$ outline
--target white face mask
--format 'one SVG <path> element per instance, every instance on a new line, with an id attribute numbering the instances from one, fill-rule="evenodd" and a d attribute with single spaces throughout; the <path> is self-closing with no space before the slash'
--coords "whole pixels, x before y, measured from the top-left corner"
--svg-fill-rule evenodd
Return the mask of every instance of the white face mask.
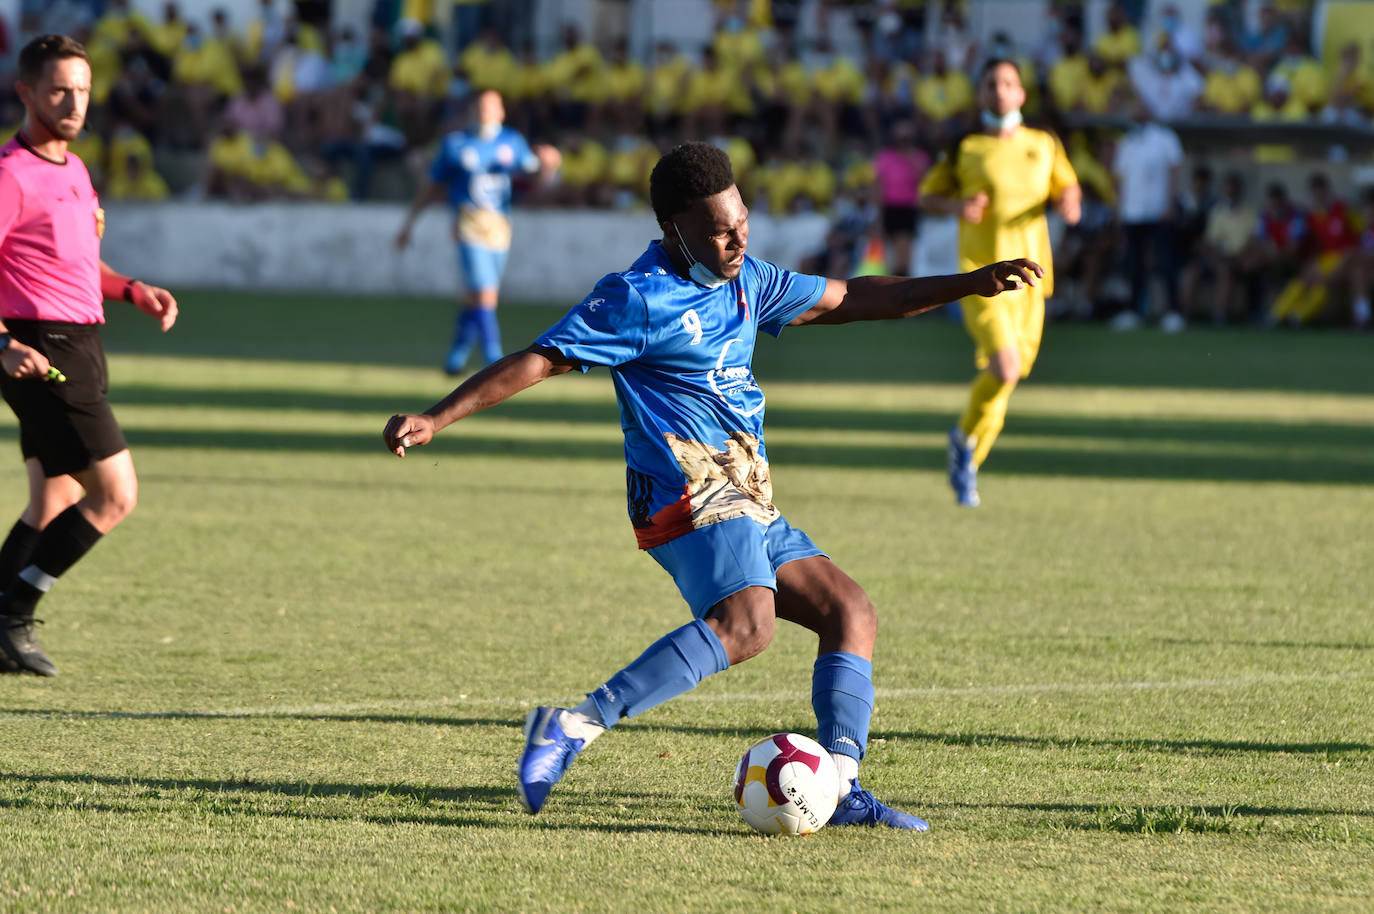
<path id="1" fill-rule="evenodd" d="M 726 284 L 730 281 L 713 272 L 703 264 L 696 260 L 686 246 L 684 237 L 674 221 L 673 226 L 679 237 L 679 246 L 682 253 L 689 263 L 689 275 L 692 280 L 702 286 L 713 289 Z"/>
<path id="2" fill-rule="evenodd" d="M 478 134 L 481 139 L 490 141 L 496 137 L 501 132 L 502 124 L 498 123 L 480 123 L 478 126 Z"/>
<path id="3" fill-rule="evenodd" d="M 981 112 L 981 122 L 986 129 L 1004 131 L 1013 129 L 1021 125 L 1023 120 L 1020 110 L 1016 109 L 1004 115 L 998 115 L 986 109 Z"/>

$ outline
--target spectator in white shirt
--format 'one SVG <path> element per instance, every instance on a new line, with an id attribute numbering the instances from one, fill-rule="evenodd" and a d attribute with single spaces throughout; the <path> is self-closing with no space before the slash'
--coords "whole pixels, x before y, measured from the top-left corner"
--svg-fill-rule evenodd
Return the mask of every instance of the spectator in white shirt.
<path id="1" fill-rule="evenodd" d="M 1192 114 L 1205 86 L 1204 80 L 1191 63 L 1167 44 L 1151 55 L 1138 55 L 1127 62 L 1127 72 L 1132 86 L 1156 120 L 1169 121 L 1185 118 Z"/>
<path id="2" fill-rule="evenodd" d="M 1112 328 L 1123 330 L 1135 329 L 1150 312 L 1150 274 L 1146 270 L 1146 257 L 1151 257 L 1154 273 L 1165 282 L 1169 308 L 1161 324 L 1164 329 L 1182 328 L 1177 312 L 1177 274 L 1175 261 L 1174 212 L 1184 154 L 1177 134 L 1154 118 L 1142 100 L 1138 98 L 1132 102 L 1133 127 L 1118 142 L 1112 168 L 1117 183 L 1119 202 L 1119 217 L 1123 226 L 1131 291 L 1131 306 L 1113 318 Z"/>

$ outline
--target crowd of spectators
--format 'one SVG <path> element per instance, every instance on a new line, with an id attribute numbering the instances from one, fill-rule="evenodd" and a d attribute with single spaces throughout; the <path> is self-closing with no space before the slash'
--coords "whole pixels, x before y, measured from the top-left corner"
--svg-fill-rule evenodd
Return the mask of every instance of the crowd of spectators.
<path id="1" fill-rule="evenodd" d="M 1312 54 L 1310 2 L 1266 2 L 1248 28 L 1241 0 L 1211 0 L 1203 30 L 1191 29 L 1168 0 L 1154 0 L 1156 29 L 1145 32 L 1143 0 L 1111 3 L 1104 31 L 1088 43 L 1082 3 L 1052 0 L 1044 41 L 1028 48 L 1006 29 L 981 46 L 966 25 L 966 0 L 890 0 L 872 3 L 715 0 L 713 38 L 700 48 L 660 41 L 642 61 L 629 54 L 630 3 L 595 4 L 597 21 L 565 23 L 555 49 L 537 53 L 526 3 L 458 3 L 451 23 L 428 21 L 434 3 L 380 0 L 365 35 L 348 26 L 329 28 L 327 2 L 263 0 L 248 22 L 235 22 L 218 9 L 206 28 L 184 19 L 173 1 L 154 22 L 120 0 L 106 0 L 98 18 L 82 0 L 54 0 L 19 24 L 14 44 L 39 31 L 68 31 L 87 44 L 93 71 L 91 128 L 75 147 L 109 198 L 156 200 L 171 193 L 157 163 L 196 161 L 199 167 L 171 182 L 178 193 L 231 200 L 377 198 L 379 167 L 421 175 L 439 135 L 462 125 L 467 98 L 493 88 L 505 96 L 510 125 L 564 153 L 560 180 L 550 189 L 528 189 L 542 206 L 645 207 L 648 172 L 661 150 L 684 138 L 711 138 L 730 153 L 742 191 L 756 212 L 827 212 L 835 227 L 822 257 L 858 268 L 906 269 L 920 220 L 884 227 L 874 214 L 898 198 L 911 200 L 921 174 L 948 143 L 976 124 L 974 81 L 983 60 L 1014 60 L 1028 89 L 1026 116 L 1059 130 L 1085 190 L 1085 219 L 1059 245 L 1066 290 L 1058 299 L 1063 316 L 1107 316 L 1113 296 L 1136 317 L 1149 312 L 1151 274 L 1166 274 L 1164 311 L 1180 320 L 1240 318 L 1236 289 L 1245 303 L 1274 299 L 1274 311 L 1249 317 L 1282 322 L 1319 318 L 1328 300 L 1350 303 L 1352 318 L 1368 324 L 1369 206 L 1349 208 L 1313 182 L 1302 210 L 1283 186 L 1265 188 L 1262 216 L 1254 176 L 1266 165 L 1297 161 L 1297 151 L 1282 144 L 1258 145 L 1243 172 L 1224 176 L 1219 196 L 1206 166 L 1162 189 L 1132 187 L 1132 160 L 1170 146 L 1156 135 L 1141 153 L 1138 133 L 1200 114 L 1265 122 L 1330 123 L 1368 127 L 1374 119 L 1374 83 L 1360 44 L 1349 43 L 1331 68 Z M 840 16 L 862 51 L 840 54 L 830 43 Z M 16 101 L 5 99 L 0 125 L 18 122 Z M 1348 226 L 1342 233 L 1323 228 L 1338 217 Z M 1303 287 L 1276 294 L 1289 277 Z"/>

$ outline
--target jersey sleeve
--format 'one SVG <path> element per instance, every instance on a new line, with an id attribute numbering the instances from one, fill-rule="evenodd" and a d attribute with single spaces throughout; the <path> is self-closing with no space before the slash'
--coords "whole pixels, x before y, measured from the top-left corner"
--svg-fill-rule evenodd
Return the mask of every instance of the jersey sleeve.
<path id="1" fill-rule="evenodd" d="M 535 345 L 555 349 L 568 358 L 577 362 L 583 372 L 597 366 L 614 367 L 631 361 L 644 352 L 648 337 L 648 312 L 642 296 L 619 274 L 610 274 L 603 278 L 586 298 L 568 312 L 552 327 L 536 339 Z"/>
<path id="2" fill-rule="evenodd" d="M 1067 189 L 1079 184 L 1077 175 L 1058 136 L 1051 134 L 1051 139 L 1053 147 L 1049 192 L 1050 199 L 1057 199 Z"/>
<path id="3" fill-rule="evenodd" d="M 754 299 L 753 305 L 757 310 L 760 329 L 775 337 L 779 336 L 783 328 L 795 318 L 815 305 L 823 295 L 826 287 L 825 277 L 791 272 L 766 261 L 752 261 L 755 268 Z"/>
<path id="4" fill-rule="evenodd" d="M 949 197 L 958 197 L 959 193 L 953 161 L 947 153 L 942 153 L 934 164 L 921 180 L 919 189 L 922 196 L 931 195 Z"/>
<path id="5" fill-rule="evenodd" d="M 448 184 L 453 182 L 457 173 L 457 158 L 449 142 L 441 140 L 438 150 L 430 167 L 429 174 L 430 179 L 437 183 Z"/>
<path id="6" fill-rule="evenodd" d="M 0 170 L 0 244 L 4 241 L 22 209 L 23 197 L 22 189 L 16 178 L 6 170 Z"/>
<path id="7" fill-rule="evenodd" d="M 520 134 L 516 134 L 513 141 L 515 167 L 524 173 L 532 174 L 540 170 L 540 162 L 538 158 L 533 152 L 526 138 Z"/>

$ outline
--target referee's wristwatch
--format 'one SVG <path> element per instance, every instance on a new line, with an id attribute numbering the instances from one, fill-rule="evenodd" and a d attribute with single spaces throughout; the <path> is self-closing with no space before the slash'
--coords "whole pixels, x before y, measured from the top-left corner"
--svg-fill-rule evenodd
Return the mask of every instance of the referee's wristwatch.
<path id="1" fill-rule="evenodd" d="M 8 332 L 0 333 L 0 352 L 2 352 L 8 348 L 13 341 L 12 335 Z"/>

